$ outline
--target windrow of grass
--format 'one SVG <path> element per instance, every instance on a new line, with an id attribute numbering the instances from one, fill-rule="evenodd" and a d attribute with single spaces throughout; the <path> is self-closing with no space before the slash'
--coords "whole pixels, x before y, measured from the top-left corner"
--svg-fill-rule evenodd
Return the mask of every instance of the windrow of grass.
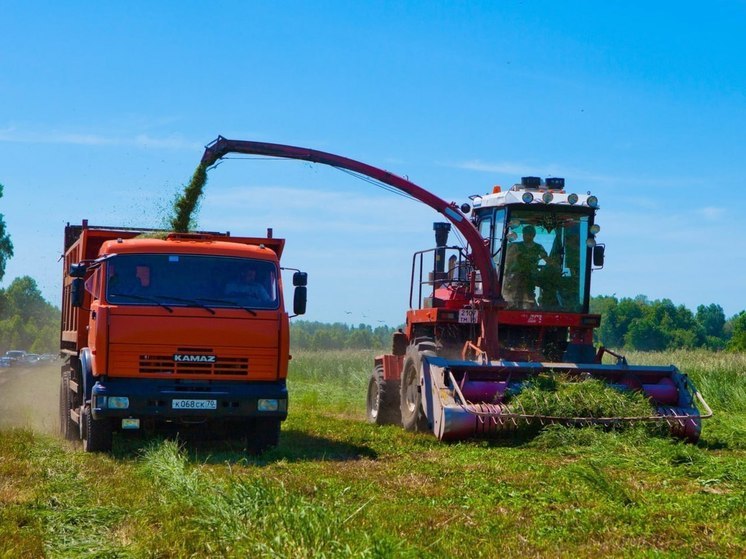
<path id="1" fill-rule="evenodd" d="M 298 353 L 292 361 L 290 417 L 283 427 L 280 446 L 258 458 L 250 458 L 234 443 L 116 438 L 113 456 L 88 455 L 58 438 L 18 429 L 0 430 L 0 557 L 613 557 L 741 557 L 746 555 L 746 471 L 743 412 L 716 407 L 716 423 L 706 422 L 701 442 L 693 446 L 650 434 L 639 426 L 617 431 L 550 426 L 537 434 L 444 444 L 425 434 L 412 434 L 395 427 L 378 428 L 364 422 L 365 390 L 373 352 Z"/>

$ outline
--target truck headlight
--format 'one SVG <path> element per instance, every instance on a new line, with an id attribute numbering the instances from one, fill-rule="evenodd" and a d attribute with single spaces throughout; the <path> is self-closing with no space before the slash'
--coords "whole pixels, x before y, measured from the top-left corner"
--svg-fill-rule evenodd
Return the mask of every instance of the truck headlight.
<path id="1" fill-rule="evenodd" d="M 257 405 L 258 411 L 267 412 L 278 411 L 279 407 L 279 401 L 276 399 L 259 399 Z"/>

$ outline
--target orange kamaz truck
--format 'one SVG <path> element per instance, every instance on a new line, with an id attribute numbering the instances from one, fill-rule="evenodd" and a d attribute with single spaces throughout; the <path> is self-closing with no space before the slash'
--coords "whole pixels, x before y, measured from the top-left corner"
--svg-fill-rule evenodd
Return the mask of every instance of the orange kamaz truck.
<path id="1" fill-rule="evenodd" d="M 90 226 L 87 221 L 65 227 L 61 332 L 61 352 L 64 358 L 60 384 L 60 430 L 65 439 L 82 439 L 84 449 L 91 452 L 110 451 L 114 431 L 156 428 L 166 423 L 185 424 L 199 423 L 246 438 L 249 451 L 258 452 L 278 444 L 281 422 L 287 417 L 288 397 L 286 382 L 289 357 L 289 315 L 285 308 L 280 263 L 285 239 L 273 238 L 271 228 L 265 237 L 237 237 L 217 232 L 163 233 L 147 229 Z M 307 274 L 294 269 L 293 316 L 305 313 Z"/>

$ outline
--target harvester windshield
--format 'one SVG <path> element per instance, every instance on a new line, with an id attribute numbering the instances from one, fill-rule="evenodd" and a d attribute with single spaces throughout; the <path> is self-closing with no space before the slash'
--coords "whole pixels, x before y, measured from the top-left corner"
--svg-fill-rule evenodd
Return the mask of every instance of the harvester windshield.
<path id="1" fill-rule="evenodd" d="M 567 312 L 582 312 L 586 298 L 589 261 L 587 243 L 589 228 L 589 216 L 571 212 L 551 211 L 514 210 L 507 225 L 503 271 L 502 294 L 510 309 L 541 310 Z"/>

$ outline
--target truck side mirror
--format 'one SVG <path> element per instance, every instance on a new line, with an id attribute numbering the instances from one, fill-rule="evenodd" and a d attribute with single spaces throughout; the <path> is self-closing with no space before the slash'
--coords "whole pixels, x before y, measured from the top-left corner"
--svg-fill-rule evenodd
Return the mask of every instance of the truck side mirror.
<path id="1" fill-rule="evenodd" d="M 598 268 L 603 268 L 604 262 L 605 249 L 605 245 L 601 244 L 597 244 L 593 249 L 593 265 Z"/>
<path id="2" fill-rule="evenodd" d="M 301 315 L 305 314 L 306 310 L 307 302 L 307 288 L 304 284 L 303 286 L 296 286 L 294 293 L 293 311 L 295 315 Z"/>
<path id="3" fill-rule="evenodd" d="M 71 264 L 69 271 L 69 276 L 76 278 L 83 278 L 85 275 L 88 267 L 84 264 L 77 263 L 79 264 Z"/>
<path id="4" fill-rule="evenodd" d="M 85 292 L 84 287 L 84 281 L 81 277 L 76 277 L 72 280 L 71 287 L 71 306 L 79 308 L 83 306 L 84 296 Z"/>
<path id="5" fill-rule="evenodd" d="M 300 286 L 307 286 L 307 273 L 298 271 L 293 274 L 293 285 L 297 287 Z"/>

